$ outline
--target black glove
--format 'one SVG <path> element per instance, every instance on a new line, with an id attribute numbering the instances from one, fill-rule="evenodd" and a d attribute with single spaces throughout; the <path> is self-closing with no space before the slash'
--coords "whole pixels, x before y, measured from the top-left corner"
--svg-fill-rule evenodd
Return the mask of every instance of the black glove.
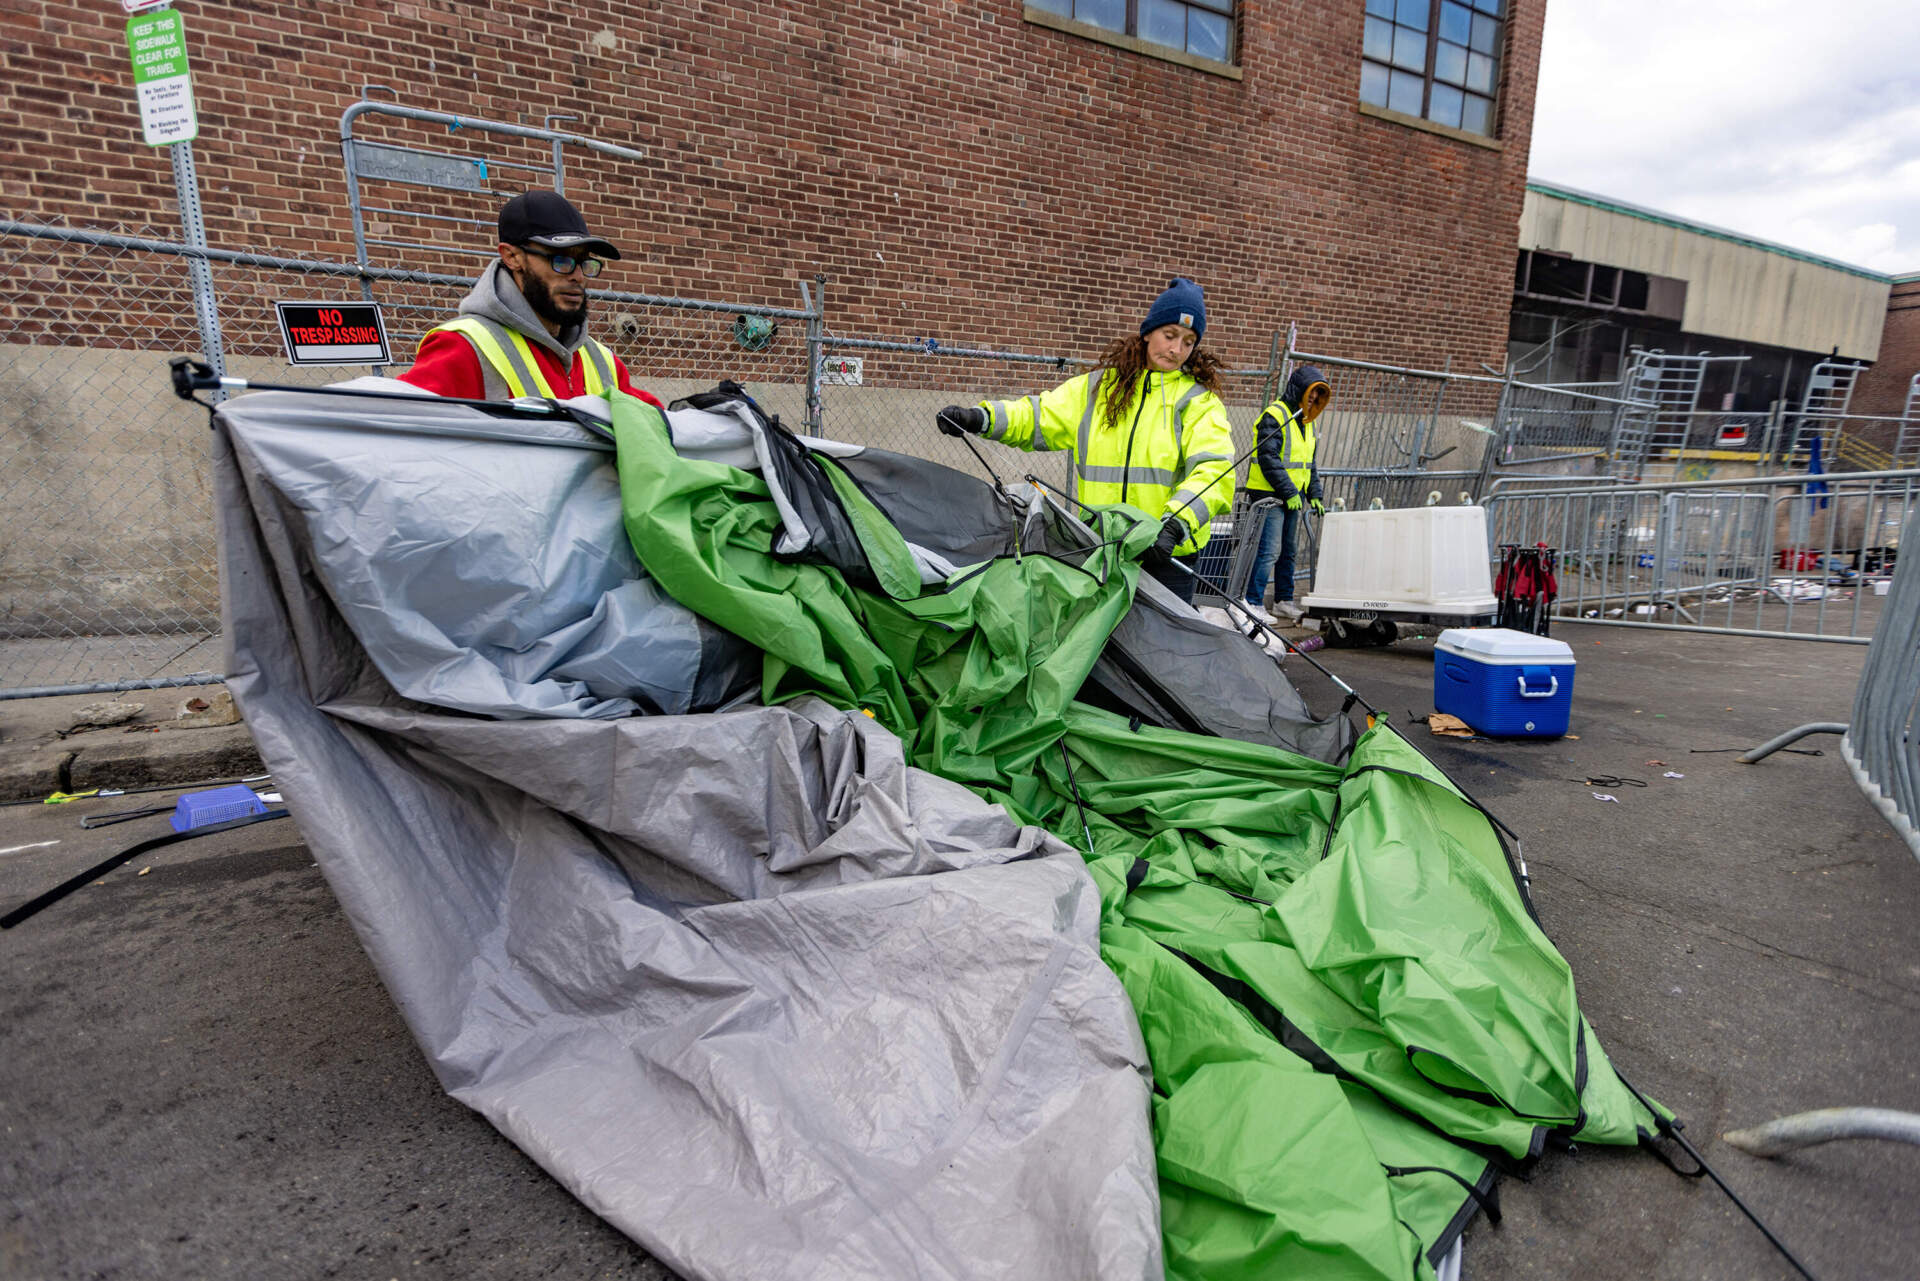
<path id="1" fill-rule="evenodd" d="M 1176 515 L 1170 515 L 1166 517 L 1153 549 L 1158 556 L 1171 557 L 1175 548 L 1190 537 L 1190 531 L 1184 522 Z"/>
<path id="2" fill-rule="evenodd" d="M 967 434 L 982 434 L 988 420 L 985 411 L 977 407 L 949 406 L 940 410 L 935 420 L 939 429 L 945 435 L 957 437 Z"/>

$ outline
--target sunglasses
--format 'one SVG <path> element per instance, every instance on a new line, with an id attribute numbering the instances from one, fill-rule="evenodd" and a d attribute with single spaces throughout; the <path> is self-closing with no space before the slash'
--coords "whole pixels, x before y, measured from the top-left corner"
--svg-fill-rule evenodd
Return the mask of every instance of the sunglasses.
<path id="1" fill-rule="evenodd" d="M 594 278 L 600 275 L 606 264 L 602 259 L 565 253 L 549 253 L 523 246 L 523 251 L 546 259 L 555 273 L 561 275 L 570 275 L 577 267 L 586 278 Z"/>

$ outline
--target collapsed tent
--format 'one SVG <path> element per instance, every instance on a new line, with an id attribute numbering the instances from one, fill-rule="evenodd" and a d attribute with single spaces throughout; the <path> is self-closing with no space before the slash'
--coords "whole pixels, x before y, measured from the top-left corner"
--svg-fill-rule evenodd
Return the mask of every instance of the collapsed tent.
<path id="1" fill-rule="evenodd" d="M 793 437 L 726 386 L 671 413 L 618 396 L 610 430 L 434 402 L 257 393 L 216 415 L 223 585 L 233 691 L 321 867 L 440 1079 L 609 1221 L 688 1276 L 1426 1277 L 1505 1171 L 1523 1169 L 1555 1139 L 1633 1144 L 1660 1120 L 1618 1078 L 1579 1012 L 1568 967 L 1537 927 L 1501 835 L 1489 817 L 1387 727 L 1315 719 L 1279 668 L 1251 641 L 1205 624 L 1137 569 L 1155 525 L 1125 507 L 1087 514 L 1029 487 L 1001 489 L 923 460 Z"/>

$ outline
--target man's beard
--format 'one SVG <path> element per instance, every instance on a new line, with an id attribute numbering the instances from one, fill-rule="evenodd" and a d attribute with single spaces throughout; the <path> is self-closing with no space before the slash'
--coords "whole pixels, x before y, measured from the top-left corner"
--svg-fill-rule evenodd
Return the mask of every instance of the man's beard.
<path id="1" fill-rule="evenodd" d="M 587 300 L 583 299 L 579 307 L 569 310 L 562 309 L 556 305 L 550 292 L 542 280 L 529 273 L 522 288 L 523 295 L 535 314 L 544 320 L 564 327 L 584 323 L 588 309 Z"/>

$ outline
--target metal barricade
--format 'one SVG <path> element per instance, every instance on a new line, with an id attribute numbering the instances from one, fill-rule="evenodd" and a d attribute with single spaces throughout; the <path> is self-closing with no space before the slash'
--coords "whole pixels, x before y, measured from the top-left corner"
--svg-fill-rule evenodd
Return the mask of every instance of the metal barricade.
<path id="1" fill-rule="evenodd" d="M 1902 532 L 1920 503 L 1920 470 L 1763 477 L 1644 486 L 1556 486 L 1491 494 L 1487 501 L 1491 559 L 1500 545 L 1544 543 L 1560 551 L 1559 614 L 1592 622 L 1865 643 L 1879 626 L 1888 568 L 1898 559 Z"/>
<path id="2" fill-rule="evenodd" d="M 1902 416 L 1898 421 L 1893 451 L 1897 466 L 1911 466 L 1920 465 L 1920 372 L 1916 372 L 1911 378 Z"/>
<path id="3" fill-rule="evenodd" d="M 1920 634 L 1920 555 L 1896 568 L 1876 639 L 1870 648 L 1855 698 L 1852 723 L 1842 741 L 1842 755 L 1863 793 L 1882 812 L 1916 856 L 1920 856 L 1920 740 L 1920 645 L 1914 642 Z M 1920 539 L 1920 522 L 1910 522 L 1905 531 Z"/>
<path id="4" fill-rule="evenodd" d="M 1917 858 L 1920 851 L 1920 717 L 1920 646 L 1913 642 L 1920 629 L 1920 555 L 1895 569 L 1877 633 L 1871 644 L 1855 694 L 1851 723 L 1816 722 L 1798 727 L 1740 756 L 1742 763 L 1755 763 L 1810 734 L 1841 733 L 1841 754 L 1852 777 L 1872 805 L 1881 812 Z M 1908 524 L 1905 532 L 1920 538 L 1920 519 Z"/>

